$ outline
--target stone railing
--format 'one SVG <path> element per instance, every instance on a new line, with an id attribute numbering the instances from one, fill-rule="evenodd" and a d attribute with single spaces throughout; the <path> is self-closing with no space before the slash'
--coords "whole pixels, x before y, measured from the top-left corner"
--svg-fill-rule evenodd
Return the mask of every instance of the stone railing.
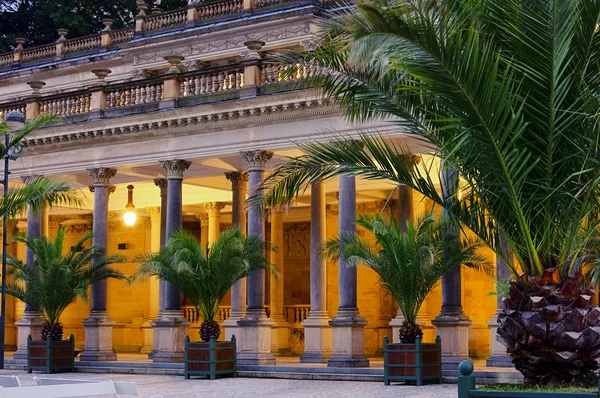
<path id="1" fill-rule="evenodd" d="M 296 81 L 305 78 L 307 75 L 307 71 L 306 67 L 300 67 L 296 68 L 293 73 L 287 72 L 287 71 L 290 66 L 270 63 L 263 65 L 261 72 L 261 78 L 264 84 L 273 84 L 285 82 Z"/>
<path id="2" fill-rule="evenodd" d="M 164 87 L 163 82 L 155 82 L 139 83 L 132 86 L 127 86 L 110 90 L 106 92 L 106 108 L 113 108 L 157 102 L 161 100 L 163 96 Z"/>
<path id="3" fill-rule="evenodd" d="M 197 7 L 197 14 L 199 20 L 208 19 L 230 14 L 240 13 L 243 9 L 243 0 L 225 0 L 225 1 L 209 4 L 201 5 Z"/>
<path id="4" fill-rule="evenodd" d="M 187 9 L 182 9 L 154 15 L 149 16 L 145 18 L 145 31 L 151 31 L 156 30 L 171 26 L 185 24 L 187 20 Z"/>
<path id="5" fill-rule="evenodd" d="M 110 34 L 111 40 L 110 40 L 112 44 L 117 44 L 128 41 L 134 38 L 135 30 L 134 28 L 123 28 L 125 29 L 115 30 L 111 31 Z"/>
<path id="6" fill-rule="evenodd" d="M 182 97 L 193 96 L 204 94 L 222 92 L 237 89 L 244 86 L 244 79 L 243 68 L 234 68 L 225 70 L 210 72 L 203 72 L 193 75 L 184 77 L 180 84 L 180 94 Z"/>
<path id="7" fill-rule="evenodd" d="M 284 312 L 287 322 L 291 324 L 299 324 L 307 318 L 308 318 L 310 311 L 310 304 L 301 304 L 299 305 L 294 305 L 284 306 Z"/>
<path id="8" fill-rule="evenodd" d="M 14 57 L 13 53 L 7 53 L 3 54 L 0 54 L 0 68 L 2 68 L 13 65 Z"/>
<path id="9" fill-rule="evenodd" d="M 22 62 L 28 62 L 35 61 L 43 59 L 52 58 L 56 57 L 56 44 L 49 44 L 47 45 L 41 46 L 25 49 L 22 52 Z"/>
<path id="10" fill-rule="evenodd" d="M 87 93 L 82 94 L 77 94 L 64 97 L 57 97 L 59 98 L 45 100 L 40 102 L 40 112 L 45 113 L 49 113 L 56 116 L 67 116 L 89 112 L 91 103 L 91 94 Z"/>
<path id="11" fill-rule="evenodd" d="M 72 39 L 67 41 L 66 50 L 67 53 L 72 53 L 79 52 L 101 47 L 101 37 L 100 33 L 95 35 L 87 36 L 82 38 Z"/>
<path id="12" fill-rule="evenodd" d="M 182 306 L 182 313 L 185 319 L 187 319 L 191 324 L 198 323 L 202 323 L 202 317 L 199 310 L 192 306 Z M 229 318 L 231 310 L 231 306 L 224 305 L 219 307 L 217 315 L 215 320 L 220 323 L 224 321 Z"/>
<path id="13" fill-rule="evenodd" d="M 0 121 L 1 121 L 5 120 L 6 116 L 9 112 L 16 111 L 20 112 L 25 116 L 26 112 L 26 108 L 25 104 L 13 104 L 15 105 L 3 106 L 5 107 L 0 107 Z"/>

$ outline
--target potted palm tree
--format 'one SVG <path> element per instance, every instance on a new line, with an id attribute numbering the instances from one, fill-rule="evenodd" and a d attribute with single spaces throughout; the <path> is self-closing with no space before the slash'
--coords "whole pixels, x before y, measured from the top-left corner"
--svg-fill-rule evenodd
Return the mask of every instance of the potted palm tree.
<path id="1" fill-rule="evenodd" d="M 371 132 L 360 134 L 364 147 L 344 136 L 336 136 L 328 143 L 311 142 L 298 144 L 307 155 L 291 159 L 276 169 L 265 184 L 267 205 L 290 201 L 312 183 L 344 173 L 407 185 L 439 204 L 485 242 L 510 267 L 514 276 L 499 319 L 498 340 L 505 345 L 515 367 L 524 375 L 526 384 L 587 383 L 596 379 L 600 349 L 597 329 L 599 308 L 592 303 L 595 292 L 585 271 L 598 266 L 597 249 L 591 244 L 599 228 L 598 208 L 600 200 L 600 133 L 596 121 L 600 105 L 597 50 L 599 3 L 594 1 L 531 0 L 469 1 L 441 0 L 386 0 L 361 2 L 337 13 L 327 24 L 320 46 L 314 52 L 283 56 L 282 63 L 306 68 L 309 84 L 321 87 L 324 96 L 339 101 L 350 121 L 367 122 L 384 118 L 404 136 L 416 137 L 428 148 L 437 148 L 432 157 L 443 160 L 443 170 L 454 169 L 463 180 L 462 202 L 439 193 L 437 167 L 416 167 L 400 160 L 411 153 L 403 141 L 384 133 Z M 497 244 L 497 234 L 505 236 L 515 262 Z"/>
<path id="2" fill-rule="evenodd" d="M 247 276 L 250 272 L 261 269 L 271 271 L 267 256 L 266 243 L 258 237 L 245 237 L 236 227 L 222 232 L 218 239 L 212 244 L 206 255 L 199 241 L 192 235 L 183 231 L 176 231 L 168 242 L 159 252 L 140 257 L 141 264 L 135 278 L 155 276 L 176 286 L 181 292 L 196 308 L 203 317 L 199 332 L 202 342 L 191 342 L 187 336 L 185 348 L 185 377 L 188 378 L 192 375 L 203 375 L 213 379 L 218 375 L 236 375 L 236 347 L 235 336 L 229 341 L 216 341 L 220 335 L 220 327 L 215 319 L 221 302 L 226 294 L 237 281 Z"/>
<path id="3" fill-rule="evenodd" d="M 482 243 L 474 239 L 460 238 L 456 232 L 456 224 L 449 221 L 437 222 L 431 213 L 414 223 L 407 221 L 406 232 L 402 232 L 399 223 L 394 219 L 388 220 L 379 215 L 373 216 L 359 215 L 355 223 L 371 232 L 376 240 L 374 245 L 352 233 L 342 235 L 326 243 L 327 254 L 334 258 L 342 256 L 351 264 L 361 264 L 376 272 L 384 289 L 396 300 L 404 316 L 404 320 L 399 332 L 399 344 L 389 344 L 386 337 L 384 343 L 384 379 L 386 386 L 393 380 L 413 380 L 420 386 L 423 381 L 430 380 L 441 381 L 441 344 L 439 338 L 434 342 L 422 342 L 423 332 L 417 322 L 417 316 L 420 308 L 428 295 L 445 273 L 462 265 L 481 271 L 492 272 L 492 267 L 481 254 Z"/>
<path id="4" fill-rule="evenodd" d="M 30 239 L 17 235 L 16 240 L 24 243 L 34 254 L 34 264 L 27 264 L 12 256 L 8 257 L 8 273 L 13 276 L 13 281 L 7 285 L 7 293 L 28 304 L 41 315 L 44 322 L 41 332 L 41 340 L 28 340 L 27 355 L 27 371 L 44 370 L 50 373 L 56 370 L 67 369 L 72 371 L 74 364 L 74 339 L 63 340 L 63 328 L 60 318 L 65 309 L 78 298 L 88 300 L 88 289 L 93 283 L 110 278 L 121 279 L 125 278 L 121 272 L 109 265 L 125 261 L 121 256 L 105 255 L 103 248 L 93 245 L 85 247 L 86 242 L 92 238 L 92 233 L 87 233 L 63 254 L 63 249 L 66 232 L 66 228 L 60 228 L 53 242 L 44 236 Z"/>

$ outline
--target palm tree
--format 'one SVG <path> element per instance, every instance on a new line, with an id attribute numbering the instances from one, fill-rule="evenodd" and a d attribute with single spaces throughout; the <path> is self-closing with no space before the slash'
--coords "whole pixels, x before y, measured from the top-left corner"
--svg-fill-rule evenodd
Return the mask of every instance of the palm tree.
<path id="1" fill-rule="evenodd" d="M 64 250 L 64 245 L 66 230 L 63 226 L 58 231 L 53 242 L 49 241 L 47 237 L 33 238 L 28 239 L 23 236 L 17 236 L 16 240 L 24 243 L 34 254 L 34 264 L 27 264 L 9 255 L 8 260 L 9 274 L 13 276 L 13 282 L 7 285 L 7 293 L 32 306 L 41 316 L 45 322 L 41 332 L 43 340 L 61 340 L 63 336 L 63 328 L 60 322 L 60 317 L 64 310 L 78 298 L 88 300 L 88 289 L 93 283 L 110 278 L 125 279 L 121 271 L 110 265 L 123 262 L 124 258 L 114 255 L 106 255 L 103 249 L 94 245 L 84 247 L 85 243 L 93 237 L 92 233 L 85 233 L 69 250 Z"/>
<path id="2" fill-rule="evenodd" d="M 55 205 L 82 206 L 82 197 L 76 192 L 71 190 L 70 186 L 63 182 L 54 181 L 46 177 L 41 177 L 25 186 L 9 189 L 7 194 L 0 199 L 0 216 L 6 215 L 11 217 L 24 211 L 28 204 L 34 214 L 46 207 Z M 0 158 L 4 159 L 7 154 L 20 150 L 23 139 L 37 129 L 44 126 L 54 123 L 57 119 L 49 114 L 45 113 L 30 121 L 24 125 L 21 129 L 10 136 L 8 146 L 4 145 L 4 140 L 0 140 Z M 0 135 L 10 134 L 11 127 L 5 120 L 0 123 Z"/>
<path id="3" fill-rule="evenodd" d="M 333 136 L 329 143 L 299 143 L 307 155 L 294 158 L 277 168 L 265 183 L 265 205 L 291 201 L 310 184 L 346 172 L 368 179 L 385 179 L 410 186 L 444 208 L 511 265 L 511 261 L 496 244 L 498 233 L 505 237 L 515 258 L 514 279 L 500 316 L 499 339 L 527 382 L 577 382 L 595 377 L 600 347 L 590 326 L 596 324 L 598 310 L 591 311 L 589 283 L 579 274 L 599 265 L 598 251 L 589 243 L 599 230 L 598 209 L 600 197 L 600 132 L 597 115 L 600 107 L 600 30 L 600 3 L 596 0 L 374 0 L 339 8 L 325 24 L 322 46 L 312 53 L 283 56 L 281 61 L 308 70 L 308 84 L 320 86 L 324 94 L 340 103 L 352 123 L 386 119 L 395 130 L 412 135 L 443 160 L 444 168 L 453 167 L 465 183 L 461 202 L 440 194 L 436 188 L 439 178 L 427 167 L 417 167 L 407 160 L 410 153 L 397 139 L 375 132 L 359 132 L 364 147 L 344 136 Z"/>
<path id="4" fill-rule="evenodd" d="M 414 224 L 407 220 L 406 232 L 402 232 L 399 223 L 394 219 L 386 220 L 380 215 L 373 216 L 359 215 L 355 223 L 371 232 L 375 238 L 375 246 L 353 233 L 346 233 L 326 243 L 326 254 L 335 259 L 342 255 L 351 265 L 363 264 L 377 273 L 381 284 L 397 302 L 402 312 L 404 319 L 399 336 L 402 343 L 414 344 L 417 336 L 422 336 L 423 332 L 417 322 L 418 312 L 430 291 L 438 284 L 442 276 L 451 270 L 462 265 L 481 271 L 492 273 L 492 267 L 480 253 L 481 243 L 473 239 L 461 238 L 452 232 L 457 230 L 451 221 L 437 222 L 431 213 Z"/>
<path id="5" fill-rule="evenodd" d="M 146 255 L 140 258 L 141 264 L 134 278 L 143 278 L 155 276 L 176 286 L 181 292 L 196 308 L 201 314 L 203 321 L 200 328 L 200 338 L 206 342 L 213 338 L 217 339 L 220 335 L 220 328 L 215 319 L 220 304 L 226 294 L 237 281 L 245 277 L 251 272 L 262 269 L 272 271 L 267 258 L 266 244 L 260 237 L 244 237 L 237 227 L 222 232 L 218 239 L 211 245 L 206 256 L 199 241 L 192 235 L 184 231 L 176 231 L 167 243 L 159 252 Z"/>

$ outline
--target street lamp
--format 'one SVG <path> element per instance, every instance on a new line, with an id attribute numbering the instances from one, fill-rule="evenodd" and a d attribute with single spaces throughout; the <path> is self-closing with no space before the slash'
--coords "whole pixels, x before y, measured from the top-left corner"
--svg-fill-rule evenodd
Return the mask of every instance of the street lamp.
<path id="1" fill-rule="evenodd" d="M 8 190 L 9 160 L 15 160 L 19 157 L 21 149 L 20 143 L 9 148 L 9 135 L 14 132 L 22 128 L 25 123 L 25 118 L 23 114 L 17 111 L 12 111 L 7 114 L 5 121 L 9 127 L 8 131 L 4 132 L 4 143 L 6 151 L 4 155 L 4 177 L 2 181 L 4 198 L 6 200 Z M 5 339 L 6 292 L 6 283 L 7 241 L 7 227 L 8 221 L 6 211 L 3 215 L 3 224 L 2 229 L 3 233 L 2 240 L 2 249 L 1 284 L 1 289 L 0 326 L 0 369 L 4 369 Z"/>

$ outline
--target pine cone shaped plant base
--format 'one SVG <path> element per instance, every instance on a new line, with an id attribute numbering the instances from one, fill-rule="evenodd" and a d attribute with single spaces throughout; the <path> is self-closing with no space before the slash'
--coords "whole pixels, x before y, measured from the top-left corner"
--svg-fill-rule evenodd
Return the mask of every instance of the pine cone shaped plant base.
<path id="1" fill-rule="evenodd" d="M 62 323 L 58 322 L 53 324 L 46 321 L 43 325 L 41 331 L 41 339 L 45 341 L 49 339 L 55 341 L 62 340 L 64 335 Z"/>
<path id="2" fill-rule="evenodd" d="M 552 268 L 545 271 L 543 275 L 534 277 L 526 275 L 511 283 L 509 292 L 503 300 L 504 308 L 498 319 L 500 325 L 497 332 L 497 340 L 507 348 L 507 352 L 516 368 L 523 374 L 526 384 L 568 383 L 582 385 L 596 384 L 597 380 L 596 372 L 599 367 L 597 361 L 600 356 L 600 307 L 590 305 L 595 292 L 591 287 L 584 289 L 584 277 L 578 273 L 574 277 L 561 280 L 557 268 Z"/>
<path id="3" fill-rule="evenodd" d="M 209 320 L 207 321 L 203 321 L 200 327 L 200 337 L 202 341 L 206 342 L 210 341 L 211 337 L 214 337 L 216 341 L 220 335 L 220 328 L 217 322 L 213 320 Z"/>
<path id="4" fill-rule="evenodd" d="M 423 332 L 419 325 L 415 323 L 410 323 L 404 320 L 399 330 L 399 339 L 401 343 L 410 344 L 415 344 L 417 336 L 423 337 Z"/>

